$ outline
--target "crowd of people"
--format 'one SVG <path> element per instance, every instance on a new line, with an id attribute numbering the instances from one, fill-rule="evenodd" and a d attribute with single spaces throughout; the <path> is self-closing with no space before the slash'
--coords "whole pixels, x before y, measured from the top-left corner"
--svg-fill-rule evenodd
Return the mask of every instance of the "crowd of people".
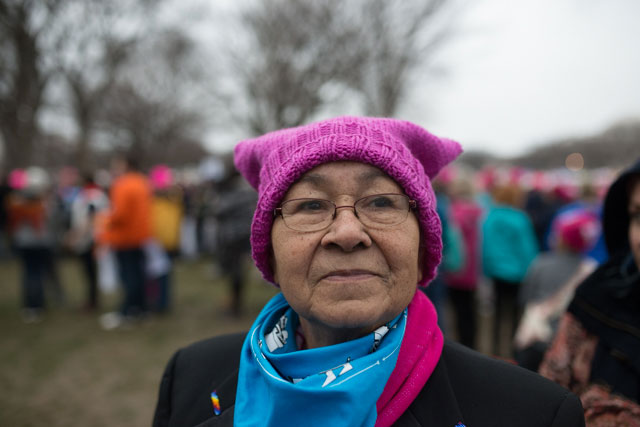
<path id="1" fill-rule="evenodd" d="M 249 227 L 256 194 L 231 170 L 225 172 L 223 162 L 220 173 L 207 179 L 197 179 L 197 175 L 181 176 L 167 166 L 157 165 L 144 174 L 133 159 L 122 156 L 113 158 L 109 170 L 81 175 L 74 169 L 64 168 L 56 176 L 38 167 L 14 170 L 7 174 L 0 187 L 0 257 L 14 256 L 21 261 L 22 316 L 26 323 L 42 321 L 48 305 L 67 304 L 64 281 L 58 272 L 58 261 L 62 258 L 76 257 L 87 289 L 82 309 L 99 314 L 106 308 L 100 304 L 100 294 L 119 291 L 123 297 L 119 309 L 100 315 L 100 323 L 107 330 L 135 323 L 151 313 L 167 313 L 172 305 L 172 263 L 177 256 L 191 258 L 201 255 L 210 256 L 230 282 L 230 314 L 237 316 L 242 312 L 242 296 L 246 278 L 240 260 L 249 253 Z"/>
<path id="2" fill-rule="evenodd" d="M 478 348 L 477 306 L 488 308 L 493 313 L 492 354 L 512 360 L 520 366 L 539 373 L 575 392 L 581 399 L 588 425 L 640 426 L 640 357 L 640 239 L 638 215 L 640 211 L 640 161 L 618 176 L 607 172 L 592 180 L 562 180 L 550 173 L 546 177 L 539 172 L 523 172 L 516 169 L 501 173 L 491 170 L 471 175 L 461 170 L 444 171 L 436 187 L 443 226 L 443 242 L 451 248 L 442 252 L 445 258 L 433 288 L 427 288 L 426 293 L 435 294 L 434 303 L 449 304 L 454 314 L 451 325 L 441 319 L 442 327 L 469 347 Z"/>
<path id="3" fill-rule="evenodd" d="M 56 266 L 56 260 L 62 253 L 77 256 L 86 280 L 86 310 L 98 310 L 100 291 L 113 291 L 120 283 L 124 294 L 121 310 L 102 317 L 106 328 L 112 328 L 149 311 L 163 312 L 170 309 L 171 263 L 176 256 L 192 257 L 199 253 L 212 254 L 218 268 L 230 281 L 230 313 L 241 314 L 246 267 L 239 259 L 250 251 L 249 227 L 257 195 L 233 169 L 214 179 L 194 183 L 180 178 L 168 167 L 159 164 L 144 174 L 131 159 L 119 157 L 113 159 L 109 174 L 98 177 L 88 174 L 81 176 L 67 168 L 54 180 L 39 167 L 12 171 L 2 185 L 0 217 L 2 232 L 0 250 L 6 254 L 12 248 L 23 263 L 23 314 L 26 321 L 40 320 L 45 304 L 45 290 L 56 304 L 65 300 L 64 290 Z M 614 171 L 603 170 L 591 175 L 533 171 L 511 168 L 490 168 L 477 172 L 455 164 L 446 168 L 434 179 L 439 215 L 443 225 L 444 258 L 438 275 L 426 291 L 437 307 L 441 328 L 467 346 L 478 349 L 478 307 L 494 314 L 492 353 L 508 357 L 534 359 L 523 364 L 534 369 L 542 351 L 538 342 L 535 351 L 520 337 L 526 334 L 527 322 L 512 347 L 512 340 L 520 320 L 531 318 L 525 307 L 552 296 L 565 282 L 585 276 L 607 257 L 599 227 L 601 200 Z M 443 314 L 446 306 L 454 316 Z"/>
<path id="4" fill-rule="evenodd" d="M 584 264 L 592 265 L 592 261 L 602 262 L 606 256 L 599 224 L 602 196 L 607 189 L 609 170 L 590 174 L 565 175 L 558 172 L 525 171 L 516 168 L 506 169 L 489 169 L 476 173 L 460 167 L 451 167 L 436 177 L 435 184 L 441 220 L 443 224 L 444 259 L 434 286 L 427 288 L 428 294 L 436 293 L 436 305 L 443 305 L 448 302 L 454 314 L 451 325 L 446 324 L 447 316 L 442 316 L 441 327 L 454 334 L 467 346 L 477 348 L 477 306 L 494 314 L 492 333 L 492 353 L 506 357 L 515 357 L 512 340 L 526 305 L 549 297 Z M 550 263 L 562 266 L 558 268 L 548 268 Z M 600 194 L 600 199 L 592 197 L 596 193 Z M 554 277 L 539 277 L 543 273 Z"/>

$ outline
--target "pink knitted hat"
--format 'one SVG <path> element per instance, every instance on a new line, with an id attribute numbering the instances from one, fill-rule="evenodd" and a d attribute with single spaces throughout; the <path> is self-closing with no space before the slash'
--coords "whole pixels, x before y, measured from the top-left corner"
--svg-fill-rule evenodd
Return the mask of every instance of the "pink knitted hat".
<path id="1" fill-rule="evenodd" d="M 271 246 L 270 237 L 274 209 L 278 207 L 287 191 L 304 173 L 321 164 L 338 161 L 354 161 L 373 165 L 384 171 L 400 185 L 408 196 L 417 202 L 417 214 L 422 234 L 421 244 L 424 255 L 422 286 L 426 285 L 435 275 L 442 253 L 441 226 L 436 210 L 436 200 L 430 181 L 442 167 L 457 157 L 462 150 L 458 142 L 438 137 L 413 123 L 387 118 L 339 117 L 298 127 L 272 132 L 257 138 L 241 141 L 236 147 L 234 161 L 238 170 L 258 192 L 259 197 L 252 224 L 251 239 L 253 259 L 267 281 L 274 283 L 273 273 L 269 262 Z"/>
<path id="2" fill-rule="evenodd" d="M 596 243 L 601 231 L 600 222 L 598 216 L 594 213 L 585 209 L 576 208 L 560 214 L 553 220 L 552 227 L 551 243 L 555 244 L 562 242 L 572 251 L 578 253 L 585 252 L 591 249 Z"/>

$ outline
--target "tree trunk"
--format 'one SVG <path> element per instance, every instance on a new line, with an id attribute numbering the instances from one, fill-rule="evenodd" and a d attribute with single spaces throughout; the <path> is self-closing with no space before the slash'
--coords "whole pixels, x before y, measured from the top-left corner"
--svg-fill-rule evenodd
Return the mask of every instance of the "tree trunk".
<path id="1" fill-rule="evenodd" d="M 13 18 L 9 33 L 15 50 L 15 68 L 8 77 L 10 86 L 7 94 L 0 99 L 0 125 L 4 143 L 5 167 L 9 169 L 28 166 L 32 159 L 34 142 L 38 134 L 37 113 L 42 101 L 42 97 L 46 80 L 42 77 L 38 62 L 40 57 L 40 52 L 37 45 L 38 34 L 30 32 L 27 20 L 27 13 L 24 5 L 12 14 L 2 18 Z"/>

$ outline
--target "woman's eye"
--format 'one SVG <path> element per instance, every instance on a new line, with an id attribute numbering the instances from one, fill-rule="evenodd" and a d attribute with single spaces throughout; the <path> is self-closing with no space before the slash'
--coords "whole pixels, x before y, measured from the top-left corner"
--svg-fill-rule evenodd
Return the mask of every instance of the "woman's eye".
<path id="1" fill-rule="evenodd" d="M 630 212 L 630 221 L 631 223 L 640 224 L 640 211 Z"/>
<path id="2" fill-rule="evenodd" d="M 394 202 L 390 197 L 382 196 L 376 196 L 368 201 L 366 204 L 367 207 L 374 208 L 381 208 L 394 207 Z"/>
<path id="3" fill-rule="evenodd" d="M 297 207 L 296 212 L 309 212 L 325 210 L 327 203 L 321 200 L 309 200 L 307 201 L 302 201 Z"/>

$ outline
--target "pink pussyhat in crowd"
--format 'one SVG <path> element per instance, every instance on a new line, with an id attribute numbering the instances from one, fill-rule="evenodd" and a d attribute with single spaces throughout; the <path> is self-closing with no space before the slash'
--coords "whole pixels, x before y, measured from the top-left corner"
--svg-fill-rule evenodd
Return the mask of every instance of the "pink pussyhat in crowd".
<path id="1" fill-rule="evenodd" d="M 27 185 L 28 178 L 25 169 L 14 169 L 9 173 L 8 178 L 8 183 L 11 188 L 15 190 L 19 190 L 24 189 Z"/>
<path id="2" fill-rule="evenodd" d="M 578 253 L 590 250 L 596 243 L 600 235 L 601 230 L 599 218 L 595 213 L 582 209 L 574 209 L 560 214 L 553 222 L 552 227 L 554 243 L 557 244 L 561 242 L 568 248 L 573 251 Z"/>
<path id="3" fill-rule="evenodd" d="M 165 189 L 171 185 L 173 181 L 173 174 L 170 168 L 165 165 L 157 165 L 152 168 L 150 172 L 150 180 L 153 188 L 157 190 L 161 190 Z"/>
<path id="4" fill-rule="evenodd" d="M 441 258 L 442 247 L 440 221 L 436 213 L 435 196 L 430 182 L 440 170 L 458 156 L 462 150 L 457 142 L 433 135 L 421 127 L 409 122 L 395 119 L 345 116 L 269 133 L 259 137 L 242 141 L 236 146 L 234 159 L 237 169 L 260 194 L 252 223 L 251 241 L 253 259 L 266 280 L 274 282 L 273 274 L 270 264 L 270 233 L 274 218 L 274 209 L 278 207 L 287 191 L 304 173 L 321 164 L 338 161 L 353 161 L 373 165 L 384 171 L 400 185 L 408 196 L 418 202 L 416 214 L 422 231 L 421 241 L 423 277 L 419 285 L 425 285 L 433 278 Z"/>

